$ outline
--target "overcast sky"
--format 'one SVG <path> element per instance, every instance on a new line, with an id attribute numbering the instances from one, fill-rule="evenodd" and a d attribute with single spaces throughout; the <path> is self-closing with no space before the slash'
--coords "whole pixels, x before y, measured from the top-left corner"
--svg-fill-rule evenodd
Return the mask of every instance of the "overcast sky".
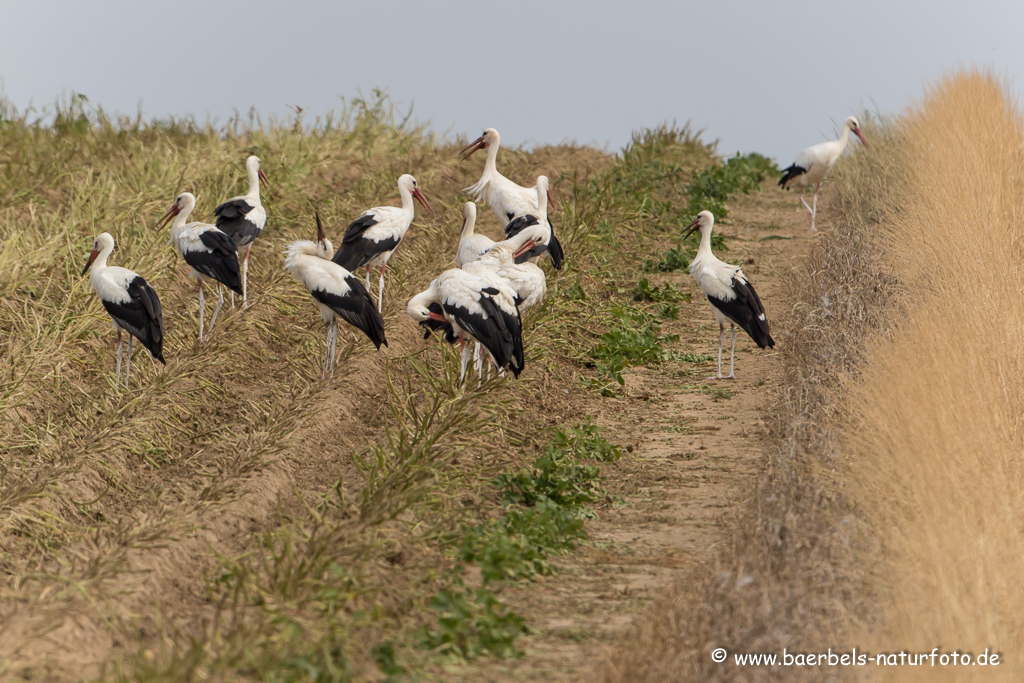
<path id="1" fill-rule="evenodd" d="M 235 108 L 285 116 L 289 105 L 300 105 L 313 115 L 340 106 L 341 100 L 380 86 L 438 131 L 475 137 L 487 126 L 500 130 L 503 144 L 537 144 L 574 140 L 616 151 L 628 142 L 632 130 L 674 120 L 706 129 L 707 139 L 719 139 L 721 153 L 760 151 L 787 165 L 803 147 L 823 140 L 845 116 L 864 110 L 895 112 L 948 68 L 975 63 L 990 66 L 1017 86 L 1024 66 L 1024 2 L 880 1 L 721 0 L 644 2 L 639 0 L 378 2 L 235 0 L 96 1 L 0 0 L 0 72 L 6 96 L 19 108 L 51 106 L 59 93 L 75 90 L 108 110 L 134 114 L 140 105 L 146 118 L 189 114 L 226 120 Z"/>

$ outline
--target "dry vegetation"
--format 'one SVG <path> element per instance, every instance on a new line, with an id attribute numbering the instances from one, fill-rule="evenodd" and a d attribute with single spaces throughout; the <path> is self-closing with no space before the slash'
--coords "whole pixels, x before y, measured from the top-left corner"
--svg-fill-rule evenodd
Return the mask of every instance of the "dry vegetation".
<path id="1" fill-rule="evenodd" d="M 816 680 L 854 677 L 870 680 L 1020 680 L 1024 605 L 1020 588 L 1022 535 L 1021 350 L 1021 209 L 1024 196 L 1024 128 L 1016 103 L 991 75 L 967 72 L 952 75 L 927 91 L 921 103 L 901 117 L 871 126 L 871 154 L 858 154 L 842 164 L 824 213 L 833 217 L 833 234 L 821 240 L 795 290 L 799 304 L 784 323 L 793 388 L 773 407 L 778 446 L 768 453 L 767 472 L 736 522 L 736 536 L 714 567 L 677 588 L 673 598 L 640 623 L 632 644 L 614 653 L 602 670 L 604 680 Z M 1001 653 L 1000 667 L 864 667 L 744 668 L 711 662 L 710 651 L 720 645 L 733 652 L 824 652 L 826 648 L 878 652 Z"/>
<path id="2" fill-rule="evenodd" d="M 619 157 L 573 146 L 501 151 L 501 170 L 521 182 L 541 171 L 552 178 L 567 268 L 549 277 L 549 299 L 527 318 L 527 370 L 519 382 L 497 382 L 463 393 L 455 390 L 456 355 L 422 334 L 404 315 L 405 301 L 449 263 L 457 240 L 463 189 L 479 174 L 479 160 L 459 165 L 456 146 L 397 123 L 386 99 L 356 103 L 337 119 L 312 123 L 233 121 L 223 131 L 185 121 L 110 120 L 77 98 L 58 108 L 56 119 L 33 123 L 6 110 L 0 126 L 0 640 L 0 676 L 40 680 L 340 680 L 438 674 L 452 657 L 517 654 L 516 638 L 529 628 L 502 599 L 502 585 L 554 570 L 551 560 L 585 536 L 584 520 L 611 507 L 599 478 L 619 454 L 586 422 L 579 396 L 616 395 L 630 365 L 662 362 L 659 315 L 673 313 L 665 302 L 638 302 L 632 297 L 645 259 L 676 238 L 688 200 L 715 192 L 686 185 L 696 170 L 714 165 L 713 148 L 683 128 L 646 131 Z M 342 335 L 336 383 L 318 381 L 324 329 L 306 293 L 283 269 L 283 247 L 295 238 L 311 239 L 313 208 L 318 208 L 335 239 L 360 209 L 396 200 L 395 179 L 412 171 L 438 213 L 420 216 L 389 268 L 384 313 L 390 346 L 379 354 L 354 331 Z M 154 222 L 182 189 L 196 194 L 200 221 L 244 184 L 242 162 L 248 153 L 259 154 L 274 189 L 264 200 L 271 221 L 252 253 L 249 310 L 229 312 L 207 344 L 196 343 L 196 289 Z M 80 273 L 93 236 L 105 230 L 118 240 L 111 262 L 139 271 L 162 296 L 168 335 L 165 368 L 137 355 L 130 390 L 114 386 L 111 324 Z"/>

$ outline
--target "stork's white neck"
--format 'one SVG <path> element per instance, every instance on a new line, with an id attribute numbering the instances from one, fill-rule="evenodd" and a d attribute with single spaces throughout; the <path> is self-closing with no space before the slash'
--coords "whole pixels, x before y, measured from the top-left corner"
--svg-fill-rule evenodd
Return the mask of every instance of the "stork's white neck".
<path id="1" fill-rule="evenodd" d="M 474 234 L 476 217 L 475 212 L 465 218 L 464 225 L 460 237 L 460 241 L 465 239 L 469 236 Z"/>
<path id="2" fill-rule="evenodd" d="M 841 134 L 837 141 L 839 145 L 839 151 L 841 155 L 849 141 L 850 134 L 851 130 L 849 126 L 844 124 Z"/>
<path id="3" fill-rule="evenodd" d="M 547 185 L 538 184 L 537 188 L 538 202 L 538 217 L 542 225 L 547 222 L 547 205 L 548 201 L 547 190 Z"/>
<path id="4" fill-rule="evenodd" d="M 403 212 L 410 213 L 415 213 L 414 200 L 409 185 L 403 183 L 399 185 L 399 188 Z"/>
<path id="5" fill-rule="evenodd" d="M 112 253 L 114 246 L 111 244 L 106 246 L 100 251 L 92 265 L 92 271 L 90 277 L 94 277 L 100 271 L 101 271 L 107 267 L 107 260 L 110 254 Z"/>
<path id="6" fill-rule="evenodd" d="M 496 158 L 500 144 L 496 141 L 486 146 L 487 154 L 484 169 L 484 175 L 493 175 L 497 174 L 496 163 Z"/>
<path id="7" fill-rule="evenodd" d="M 259 202 L 260 196 L 259 171 L 258 166 L 252 165 L 247 167 L 247 171 L 249 183 L 249 189 L 246 196 L 254 198 Z"/>
<path id="8" fill-rule="evenodd" d="M 190 216 L 194 209 L 195 205 L 194 201 L 190 202 L 186 201 L 185 205 L 175 218 L 171 227 L 172 232 L 180 231 L 186 224 Z"/>

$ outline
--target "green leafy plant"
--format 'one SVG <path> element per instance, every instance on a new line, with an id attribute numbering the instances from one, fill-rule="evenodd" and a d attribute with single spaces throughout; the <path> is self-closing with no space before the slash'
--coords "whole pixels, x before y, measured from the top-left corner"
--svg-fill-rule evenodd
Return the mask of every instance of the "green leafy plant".
<path id="1" fill-rule="evenodd" d="M 663 252 L 661 259 L 657 261 L 650 260 L 646 260 L 640 269 L 647 273 L 672 272 L 687 269 L 696 254 L 695 248 L 684 246 L 673 247 Z"/>
<path id="2" fill-rule="evenodd" d="M 589 416 L 585 422 L 576 427 L 565 430 L 557 430 L 551 444 L 578 458 L 591 459 L 607 462 L 618 460 L 621 456 L 621 450 L 619 446 L 608 441 L 600 435 L 600 428 L 592 422 Z"/>
<path id="3" fill-rule="evenodd" d="M 450 654 L 469 659 L 488 654 L 502 658 L 519 657 L 523 653 L 515 648 L 515 641 L 520 635 L 530 633 L 524 619 L 509 609 L 488 589 L 470 590 L 457 580 L 452 588 L 439 591 L 431 598 L 428 608 L 437 614 L 437 629 L 425 625 L 420 628 L 418 634 L 421 647 L 443 654 Z"/>
<path id="4" fill-rule="evenodd" d="M 771 158 L 755 153 L 744 155 L 738 154 L 722 163 L 700 171 L 694 174 L 687 188 L 689 199 L 687 206 L 687 214 L 694 215 L 703 210 L 711 211 L 717 219 L 725 218 L 728 214 L 725 204 L 732 195 L 739 192 L 749 193 L 757 189 L 769 173 L 777 173 L 777 168 Z"/>
<path id="5" fill-rule="evenodd" d="M 681 292 L 675 288 L 669 283 L 660 288 L 657 286 L 652 287 L 647 278 L 642 278 L 633 290 L 633 298 L 635 301 L 658 302 L 665 302 L 686 301 L 690 300 L 690 294 Z"/>

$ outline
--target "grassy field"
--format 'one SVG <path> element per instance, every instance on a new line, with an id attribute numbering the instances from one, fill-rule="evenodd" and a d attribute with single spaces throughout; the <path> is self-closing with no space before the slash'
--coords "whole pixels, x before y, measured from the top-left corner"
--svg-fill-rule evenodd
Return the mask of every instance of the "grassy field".
<path id="1" fill-rule="evenodd" d="M 405 301 L 452 262 L 461 222 L 461 189 L 475 181 L 481 160 L 459 163 L 456 144 L 404 126 L 383 94 L 324 121 L 233 121 L 222 131 L 184 121 L 112 120 L 77 97 L 59 107 L 55 119 L 34 123 L 5 107 L 0 133 L 0 573 L 0 674 L 34 680 L 338 680 L 438 675 L 452 659 L 517 656 L 519 638 L 532 628 L 503 599 L 504 588 L 557 570 L 553 561 L 586 538 L 586 521 L 614 504 L 600 483 L 622 454 L 586 416 L 581 397 L 619 397 L 630 368 L 667 358 L 662 323 L 678 315 L 678 294 L 649 284 L 644 273 L 679 267 L 693 247 L 677 241 L 693 203 L 725 205 L 730 195 L 754 189 L 772 165 L 757 155 L 719 162 L 712 146 L 684 127 L 642 131 L 620 156 L 574 146 L 501 151 L 501 171 L 522 183 L 542 172 L 551 178 L 567 266 L 549 274 L 549 297 L 526 317 L 527 368 L 521 380 L 458 391 L 456 353 L 422 334 L 405 314 Z M 389 268 L 384 310 L 389 347 L 378 354 L 360 334 L 343 329 L 335 383 L 319 380 L 324 328 L 306 291 L 282 269 L 287 242 L 312 238 L 317 208 L 335 241 L 359 210 L 397 200 L 396 179 L 412 172 L 437 213 L 420 214 Z M 244 189 L 244 158 L 259 154 L 273 190 L 263 197 L 270 221 L 251 254 L 248 310 L 224 312 L 209 343 L 197 343 L 197 298 L 186 268 L 153 225 L 181 190 L 196 194 L 198 220 L 210 220 L 213 206 Z M 166 368 L 136 355 L 130 390 L 114 385 L 114 338 L 108 318 L 80 272 L 94 236 L 106 230 L 118 241 L 111 261 L 144 275 L 162 297 L 167 331 Z M 493 217 L 482 211 L 484 230 L 497 234 Z"/>

